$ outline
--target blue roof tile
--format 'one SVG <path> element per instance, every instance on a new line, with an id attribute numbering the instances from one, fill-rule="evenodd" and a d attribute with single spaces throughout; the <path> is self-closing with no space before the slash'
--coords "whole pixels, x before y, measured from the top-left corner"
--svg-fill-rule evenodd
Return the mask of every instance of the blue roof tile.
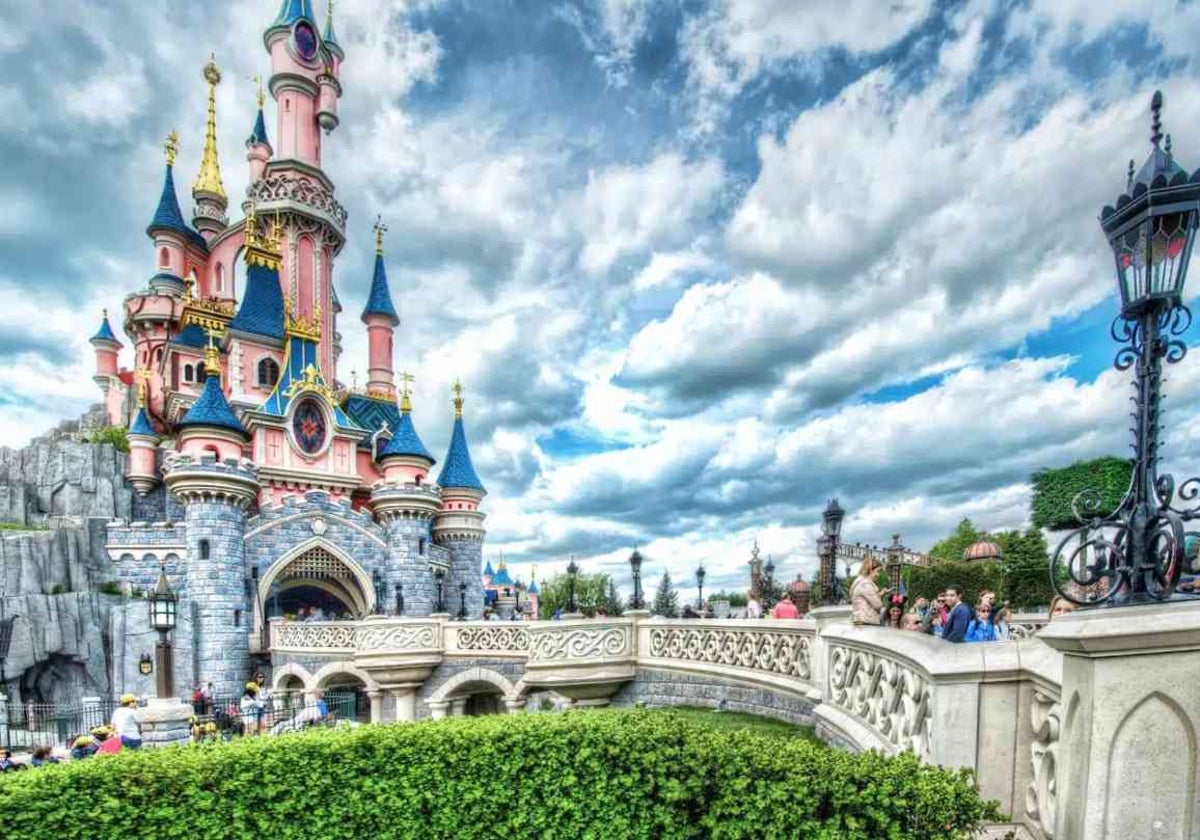
<path id="1" fill-rule="evenodd" d="M 147 229 L 147 233 L 152 236 L 155 230 L 169 230 L 183 235 L 200 248 L 207 252 L 207 243 L 202 236 L 185 223 L 178 200 L 173 179 L 173 167 L 167 163 L 159 202 L 151 222 Z"/>
<path id="2" fill-rule="evenodd" d="M 528 594 L 535 595 L 540 593 L 540 590 L 537 584 L 536 579 L 531 579 L 531 582 L 528 588 Z"/>
<path id="3" fill-rule="evenodd" d="M 344 412 L 359 426 L 373 433 L 379 431 L 384 421 L 388 424 L 388 435 L 400 425 L 400 411 L 394 400 L 383 400 L 357 394 L 350 394 L 343 405 Z M 370 444 L 368 439 L 364 444 Z"/>
<path id="4" fill-rule="evenodd" d="M 485 567 L 483 571 L 483 575 L 490 578 L 495 576 L 495 572 L 489 558 L 489 560 L 486 563 Z"/>
<path id="5" fill-rule="evenodd" d="M 129 434 L 134 434 L 152 436 L 158 436 L 149 420 L 144 407 L 140 407 L 131 424 L 128 430 Z"/>
<path id="6" fill-rule="evenodd" d="M 195 323 L 189 323 L 175 336 L 172 338 L 172 342 L 190 347 L 199 348 L 207 347 L 208 337 L 204 329 L 199 325 Z"/>
<path id="7" fill-rule="evenodd" d="M 246 289 L 239 310 L 230 324 L 230 328 L 237 331 L 279 339 L 284 338 L 284 314 L 283 299 L 277 270 L 266 268 L 260 265 L 250 265 L 247 269 Z"/>
<path id="8" fill-rule="evenodd" d="M 502 566 L 501 567 L 492 578 L 492 585 L 512 585 L 513 582 L 506 567 Z"/>
<path id="9" fill-rule="evenodd" d="M 246 144 L 248 146 L 256 144 L 264 145 L 270 147 L 270 144 L 267 136 L 263 111 L 261 107 L 257 111 L 256 119 L 251 134 L 247 139 Z"/>
<path id="10" fill-rule="evenodd" d="M 111 329 L 106 309 L 103 314 L 101 324 L 97 332 L 90 340 L 91 342 L 106 341 L 121 344 Z"/>
<path id="11" fill-rule="evenodd" d="M 455 421 L 452 438 L 438 482 L 442 488 L 474 489 L 482 492 L 486 492 L 474 468 L 467 444 L 462 418 L 458 417 Z"/>
<path id="12" fill-rule="evenodd" d="M 310 0 L 283 0 L 274 25 L 290 25 L 300 18 L 305 18 L 311 21 L 315 20 Z"/>
<path id="13" fill-rule="evenodd" d="M 435 461 L 424 446 L 415 429 L 409 412 L 402 412 L 398 423 L 388 444 L 379 454 L 380 460 L 389 456 L 396 456 L 401 455 L 422 457 L 428 460 L 432 466 Z"/>
<path id="14" fill-rule="evenodd" d="M 181 428 L 208 426 L 230 429 L 245 435 L 246 431 L 227 402 L 221 385 L 220 376 L 216 374 L 211 374 L 206 378 L 204 390 L 179 424 Z"/>
<path id="15" fill-rule="evenodd" d="M 365 323 L 369 315 L 383 315 L 389 317 L 394 327 L 399 324 L 400 320 L 396 313 L 389 290 L 388 281 L 384 264 L 383 255 L 376 253 L 374 273 L 367 303 L 362 315 L 362 319 Z"/>

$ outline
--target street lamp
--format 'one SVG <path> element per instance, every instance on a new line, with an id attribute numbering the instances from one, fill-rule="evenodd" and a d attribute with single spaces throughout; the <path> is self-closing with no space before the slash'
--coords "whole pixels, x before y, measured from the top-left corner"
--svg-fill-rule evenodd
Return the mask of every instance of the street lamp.
<path id="1" fill-rule="evenodd" d="M 1191 312 L 1183 302 L 1183 290 L 1200 212 L 1200 172 L 1190 177 L 1173 158 L 1169 134 L 1164 140 L 1161 121 L 1162 93 L 1156 91 L 1151 101 L 1152 125 L 1150 156 L 1136 174 L 1131 160 L 1125 193 L 1101 211 L 1101 226 L 1113 251 L 1121 309 L 1109 332 L 1121 346 L 1113 364 L 1121 372 L 1134 367 L 1133 427 L 1135 456 L 1131 483 L 1117 509 L 1105 515 L 1100 492 L 1087 489 L 1075 497 L 1071 506 L 1080 526 L 1060 543 L 1051 562 L 1051 581 L 1058 593 L 1071 602 L 1086 606 L 1108 603 L 1127 604 L 1170 598 L 1184 568 L 1195 564 L 1184 553 L 1188 522 L 1200 517 L 1200 478 L 1190 478 L 1177 487 L 1173 476 L 1158 474 L 1162 365 L 1183 360 L 1188 348 L 1180 337 L 1191 324 Z"/>
<path id="2" fill-rule="evenodd" d="M 774 606 L 774 575 L 776 567 L 769 555 L 767 562 L 763 567 L 764 575 L 764 590 L 762 601 L 762 607 L 767 608 Z"/>
<path id="3" fill-rule="evenodd" d="M 579 570 L 572 555 L 567 569 L 568 581 L 568 613 L 573 614 L 577 612 L 576 597 L 577 576 Z"/>
<path id="4" fill-rule="evenodd" d="M 439 567 L 434 569 L 434 574 L 437 591 L 437 598 L 435 608 L 435 613 L 446 613 L 444 595 L 445 570 Z"/>
<path id="5" fill-rule="evenodd" d="M 695 573 L 698 587 L 698 608 L 702 611 L 704 607 L 703 594 L 703 587 L 706 571 L 702 563 L 698 567 Z"/>
<path id="6" fill-rule="evenodd" d="M 176 595 L 171 589 L 165 573 L 165 565 L 160 565 L 160 575 L 156 587 L 149 600 L 151 625 L 159 634 L 159 640 L 156 645 L 156 692 L 159 699 L 168 699 L 174 695 L 173 676 L 173 661 L 171 645 L 167 635 L 176 627 L 178 599 Z"/>
<path id="7" fill-rule="evenodd" d="M 641 582 L 641 570 L 643 558 L 639 551 L 635 548 L 629 558 L 629 562 L 631 569 L 633 580 L 633 595 L 630 607 L 635 610 L 640 610 L 644 609 L 644 603 Z"/>
<path id="8" fill-rule="evenodd" d="M 461 621 L 467 620 L 466 600 L 467 583 L 459 583 L 460 599 L 460 610 L 457 618 Z"/>
<path id="9" fill-rule="evenodd" d="M 818 541 L 819 567 L 818 583 L 819 587 L 818 595 L 822 603 L 830 604 L 844 599 L 837 578 L 837 554 L 845 511 L 835 498 L 829 500 L 823 513 L 821 526 L 822 534 Z"/>
<path id="10" fill-rule="evenodd" d="M 377 569 L 372 572 L 372 578 L 375 594 L 375 605 L 374 614 L 379 615 L 384 615 L 385 585 L 381 573 Z"/>

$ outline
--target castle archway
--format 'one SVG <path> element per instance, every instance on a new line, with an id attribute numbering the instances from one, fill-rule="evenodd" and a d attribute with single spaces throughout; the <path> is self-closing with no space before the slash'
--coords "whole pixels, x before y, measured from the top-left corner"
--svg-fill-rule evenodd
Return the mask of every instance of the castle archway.
<path id="1" fill-rule="evenodd" d="M 258 596 L 261 609 L 256 610 L 256 627 L 262 629 L 264 617 L 272 608 L 271 599 L 277 599 L 280 613 L 295 612 L 299 607 L 318 606 L 329 617 L 345 612 L 358 619 L 371 613 L 375 606 L 374 588 L 370 575 L 352 558 L 341 549 L 319 536 L 294 547 L 270 565 L 259 581 Z"/>

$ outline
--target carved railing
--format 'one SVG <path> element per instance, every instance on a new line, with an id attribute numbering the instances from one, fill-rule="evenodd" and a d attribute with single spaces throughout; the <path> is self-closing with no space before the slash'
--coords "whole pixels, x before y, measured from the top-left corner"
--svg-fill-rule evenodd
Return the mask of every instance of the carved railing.
<path id="1" fill-rule="evenodd" d="M 526 657 L 530 648 L 529 632 L 523 623 L 507 622 L 466 622 L 447 624 L 445 637 L 446 653 L 450 655 L 462 653 Z"/>
<path id="2" fill-rule="evenodd" d="M 357 648 L 360 623 L 353 621 L 319 622 L 290 622 L 272 621 L 271 626 L 271 647 L 273 651 L 352 655 Z"/>
<path id="3" fill-rule="evenodd" d="M 1025 806 L 1026 822 L 1039 829 L 1046 838 L 1053 838 L 1057 813 L 1058 764 L 1059 742 L 1062 709 L 1059 699 L 1052 691 L 1039 687 L 1034 689 L 1030 709 L 1032 732 L 1030 747 L 1032 765 L 1030 781 L 1026 791 Z"/>
<path id="4" fill-rule="evenodd" d="M 669 660 L 668 665 L 693 670 L 728 670 L 750 676 L 765 676 L 803 682 L 807 688 L 812 679 L 812 646 L 816 628 L 808 623 L 761 620 L 726 620 L 722 621 L 649 621 L 643 626 L 639 644 L 639 658 L 655 660 Z"/>
<path id="5" fill-rule="evenodd" d="M 359 627 L 356 652 L 360 654 L 404 653 L 408 652 L 433 650 L 442 648 L 442 622 L 435 620 L 420 621 L 408 619 L 361 623 Z"/>
<path id="6" fill-rule="evenodd" d="M 635 654 L 633 627 L 631 622 L 572 621 L 568 622 L 546 622 L 532 626 L 529 643 L 529 664 L 554 662 L 555 663 L 572 660 L 597 660 L 626 657 L 631 657 Z"/>
<path id="7" fill-rule="evenodd" d="M 909 664 L 890 657 L 882 650 L 833 645 L 830 649 L 827 702 L 867 727 L 882 740 L 897 751 L 912 750 L 924 759 L 929 760 L 932 717 L 932 689 L 929 675 Z"/>
<path id="8" fill-rule="evenodd" d="M 269 205 L 279 202 L 292 201 L 306 206 L 324 216 L 335 225 L 339 232 L 344 231 L 347 217 L 347 212 L 333 196 L 332 192 L 309 178 L 283 173 L 275 173 L 252 184 L 248 190 L 248 198 L 259 205 Z M 269 207 L 260 207 L 260 211 L 269 210 Z"/>

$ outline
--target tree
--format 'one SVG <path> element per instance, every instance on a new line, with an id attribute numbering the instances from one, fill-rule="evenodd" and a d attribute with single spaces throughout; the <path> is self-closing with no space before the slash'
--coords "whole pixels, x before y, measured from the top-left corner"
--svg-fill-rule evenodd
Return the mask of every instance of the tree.
<path id="1" fill-rule="evenodd" d="M 86 441 L 95 444 L 109 443 L 119 452 L 128 453 L 130 450 L 126 428 L 122 426 L 106 426 L 95 430 L 91 435 L 85 438 Z"/>
<path id="2" fill-rule="evenodd" d="M 1023 533 L 1019 531 L 1006 531 L 995 536 L 1003 551 L 1001 566 L 1004 575 L 1003 596 L 1015 608 L 1029 608 L 1047 606 L 1055 595 L 1049 580 L 1049 550 L 1041 529 L 1031 527 Z"/>
<path id="3" fill-rule="evenodd" d="M 625 609 L 625 604 L 615 587 L 615 582 L 610 578 L 608 582 L 608 589 L 604 604 L 605 613 L 610 616 L 619 616 L 623 614 Z"/>
<path id="4" fill-rule="evenodd" d="M 729 592 L 724 590 L 707 596 L 706 601 L 710 604 L 716 601 L 728 601 L 732 608 L 739 608 L 747 606 L 748 599 L 745 592 Z"/>
<path id="5" fill-rule="evenodd" d="M 677 618 L 679 614 L 679 602 L 678 595 L 674 588 L 668 571 L 664 571 L 653 600 L 651 610 L 654 615 L 672 618 Z"/>
<path id="6" fill-rule="evenodd" d="M 606 573 L 581 574 L 576 577 L 576 605 L 579 611 L 589 617 L 595 616 L 596 606 L 604 606 L 606 610 L 611 580 Z M 541 583 L 539 601 L 539 616 L 544 619 L 550 619 L 556 610 L 568 611 L 569 593 L 569 577 L 564 573 L 560 573 Z"/>
<path id="7" fill-rule="evenodd" d="M 965 550 L 985 536 L 985 533 L 977 530 L 969 518 L 964 518 L 960 522 L 953 533 L 947 537 L 934 544 L 928 553 L 933 557 L 939 560 L 950 562 L 958 562 L 963 560 Z"/>
<path id="8" fill-rule="evenodd" d="M 1107 515 L 1117 507 L 1130 484 L 1133 462 L 1128 459 L 1109 456 L 1089 461 L 1080 461 L 1063 468 L 1039 470 L 1032 475 L 1033 494 L 1031 501 L 1032 525 L 1050 530 L 1063 530 L 1075 528 L 1080 524 L 1074 516 L 1071 503 L 1079 493 L 1085 490 L 1094 490 L 1098 494 L 1099 508 L 1095 513 L 1099 515 Z"/>

